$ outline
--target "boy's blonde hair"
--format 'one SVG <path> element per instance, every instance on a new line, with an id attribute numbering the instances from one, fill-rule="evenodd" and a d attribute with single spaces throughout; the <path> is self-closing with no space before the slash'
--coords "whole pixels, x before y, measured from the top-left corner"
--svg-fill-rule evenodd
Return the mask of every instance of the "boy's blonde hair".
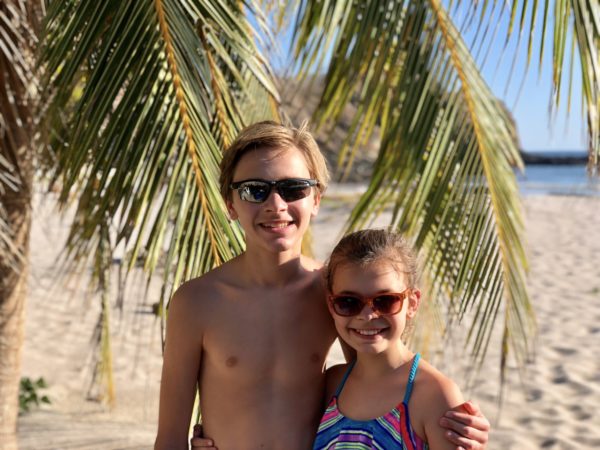
<path id="1" fill-rule="evenodd" d="M 231 193 L 230 186 L 236 166 L 243 155 L 247 152 L 262 149 L 283 149 L 296 148 L 304 154 L 310 176 L 318 181 L 318 189 L 321 194 L 325 191 L 329 180 L 329 175 L 324 157 L 312 135 L 308 132 L 307 121 L 298 128 L 287 126 L 271 121 L 263 121 L 251 125 L 243 129 L 232 144 L 224 153 L 220 168 L 220 189 L 222 197 L 227 200 L 231 199 Z"/>
<path id="2" fill-rule="evenodd" d="M 399 233 L 386 229 L 368 229 L 351 233 L 341 239 L 334 249 L 326 266 L 324 275 L 328 289 L 331 293 L 336 269 L 346 264 L 356 264 L 360 266 L 365 266 L 381 260 L 385 260 L 391 263 L 397 271 L 404 274 L 409 288 L 415 288 L 418 280 L 417 259 L 413 248 Z"/>

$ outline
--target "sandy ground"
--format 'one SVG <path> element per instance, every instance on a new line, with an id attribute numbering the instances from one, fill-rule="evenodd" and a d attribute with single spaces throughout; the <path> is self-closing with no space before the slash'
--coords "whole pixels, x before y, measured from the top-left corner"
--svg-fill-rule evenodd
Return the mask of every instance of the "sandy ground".
<path id="1" fill-rule="evenodd" d="M 497 399 L 499 378 L 497 360 L 499 342 L 491 342 L 490 358 L 467 395 L 477 400 L 494 425 L 489 449 L 567 449 L 600 448 L 600 305 L 600 198 L 564 196 L 529 196 L 524 199 L 528 245 L 531 267 L 529 286 L 539 325 L 536 357 L 529 366 L 523 385 L 519 384 L 514 368 L 510 373 L 511 384 L 506 394 L 502 412 L 498 416 Z M 59 220 L 50 200 L 35 203 L 31 253 L 30 295 L 27 306 L 26 339 L 23 356 L 23 375 L 36 379 L 42 376 L 50 386 L 45 392 L 53 403 L 21 417 L 19 424 L 20 449 L 151 449 L 156 427 L 161 360 L 159 323 L 151 313 L 151 304 L 157 299 L 151 292 L 146 296 L 142 278 L 132 280 L 126 289 L 124 311 L 112 311 L 115 383 L 117 391 L 117 404 L 112 411 L 95 400 L 98 391 L 89 391 L 91 341 L 99 310 L 99 294 L 86 289 L 87 281 L 57 281 L 55 261 L 67 230 L 68 222 Z M 324 202 L 314 228 L 315 248 L 318 257 L 324 258 L 335 243 L 347 214 L 346 202 L 333 199 Z M 459 367 L 443 367 L 461 384 Z M 347 197 L 351 191 L 337 187 L 331 194 Z"/>

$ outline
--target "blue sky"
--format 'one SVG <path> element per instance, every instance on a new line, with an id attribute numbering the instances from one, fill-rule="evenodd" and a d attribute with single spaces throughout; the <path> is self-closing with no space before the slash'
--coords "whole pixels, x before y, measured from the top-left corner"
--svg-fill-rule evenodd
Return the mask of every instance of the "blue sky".
<path id="1" fill-rule="evenodd" d="M 551 77 L 549 64 L 547 64 L 541 78 L 537 75 L 537 68 L 528 72 L 521 94 L 517 96 L 518 86 L 514 87 L 506 96 L 504 83 L 490 81 L 493 77 L 488 74 L 484 74 L 494 93 L 505 100 L 517 123 L 522 148 L 529 151 L 536 150 L 585 150 L 585 131 L 583 127 L 584 119 L 582 108 L 581 80 L 577 79 L 573 82 L 571 105 L 571 111 L 567 113 L 567 99 L 563 98 L 558 110 L 553 111 L 552 118 L 549 111 L 551 92 Z"/>

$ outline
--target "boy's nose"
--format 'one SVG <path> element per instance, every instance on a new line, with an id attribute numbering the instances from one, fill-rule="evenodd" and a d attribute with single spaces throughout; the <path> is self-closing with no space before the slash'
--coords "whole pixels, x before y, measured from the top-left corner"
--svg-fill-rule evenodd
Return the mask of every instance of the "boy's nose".
<path id="1" fill-rule="evenodd" d="M 277 211 L 285 210 L 287 207 L 287 203 L 279 194 L 276 189 L 272 189 L 269 195 L 265 201 L 265 204 L 268 210 Z"/>

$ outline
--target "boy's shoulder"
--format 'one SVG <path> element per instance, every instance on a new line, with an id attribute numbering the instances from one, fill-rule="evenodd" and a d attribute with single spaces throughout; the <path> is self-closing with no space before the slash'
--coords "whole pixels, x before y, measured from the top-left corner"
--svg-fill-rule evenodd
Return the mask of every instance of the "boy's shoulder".
<path id="1" fill-rule="evenodd" d="M 323 273 L 324 265 L 323 263 L 303 254 L 301 257 L 303 267 L 307 270 L 312 271 L 318 272 L 321 276 Z"/>
<path id="2" fill-rule="evenodd" d="M 223 294 L 225 286 L 231 282 L 230 280 L 234 279 L 232 273 L 231 261 L 213 269 L 198 277 L 186 281 L 179 286 L 172 297 L 171 302 L 180 304 L 182 306 L 201 308 L 206 305 L 208 300 L 212 300 L 220 298 Z"/>
<path id="3" fill-rule="evenodd" d="M 255 285 L 249 284 L 243 275 L 245 269 L 239 256 L 197 277 L 189 280 L 180 285 L 171 299 L 172 304 L 178 304 L 178 308 L 183 308 L 190 312 L 205 313 L 211 312 L 211 308 L 222 307 L 226 304 L 225 300 L 233 298 L 241 292 L 258 289 Z M 289 289 L 297 289 L 293 286 L 301 286 L 319 297 L 323 295 L 322 264 L 310 258 L 303 257 L 302 263 L 304 270 L 294 283 L 289 284 Z"/>
<path id="4" fill-rule="evenodd" d="M 329 383 L 330 378 L 333 381 L 341 381 L 341 380 L 348 369 L 351 363 L 341 363 L 343 364 L 338 364 L 328 367 L 326 371 L 327 378 Z"/>
<path id="5" fill-rule="evenodd" d="M 323 290 L 325 286 L 324 273 L 324 267 L 322 263 L 311 258 L 310 257 L 302 256 L 302 265 L 304 269 L 305 277 L 308 280 L 319 290 Z"/>

